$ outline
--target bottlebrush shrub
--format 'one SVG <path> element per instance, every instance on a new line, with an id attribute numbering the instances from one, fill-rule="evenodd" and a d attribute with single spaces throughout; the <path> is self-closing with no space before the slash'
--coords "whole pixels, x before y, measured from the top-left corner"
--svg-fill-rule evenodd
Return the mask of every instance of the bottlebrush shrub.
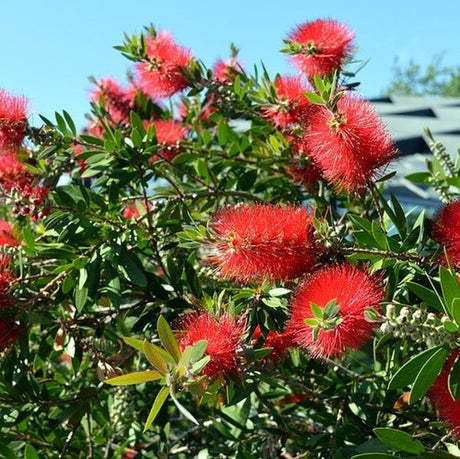
<path id="1" fill-rule="evenodd" d="M 414 207 L 390 193 L 388 171 L 397 152 L 387 130 L 370 103 L 353 90 L 351 59 L 353 32 L 333 19 L 300 21 L 292 30 L 285 50 L 301 75 L 272 77 L 264 71 L 252 75 L 240 67 L 235 47 L 230 48 L 231 61 L 211 69 L 174 41 L 171 34 L 148 27 L 143 34 L 129 36 L 117 49 L 134 63 L 126 82 L 102 78 L 88 98 L 88 125 L 79 130 L 66 110 L 38 127 L 27 124 L 27 100 L 0 91 L 0 455 L 4 457 L 84 458 L 125 457 L 135 450 L 139 457 L 213 458 L 344 457 L 445 457 L 458 454 L 456 404 L 460 398 L 459 365 L 447 356 L 458 354 L 460 335 L 458 249 L 459 162 L 437 149 L 426 173 L 408 176 L 441 193 L 438 212 Z"/>

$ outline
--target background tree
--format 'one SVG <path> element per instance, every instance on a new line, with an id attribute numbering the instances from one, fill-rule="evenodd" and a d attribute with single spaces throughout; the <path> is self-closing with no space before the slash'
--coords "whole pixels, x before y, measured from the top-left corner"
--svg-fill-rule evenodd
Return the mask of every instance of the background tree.
<path id="1" fill-rule="evenodd" d="M 413 96 L 421 96 L 428 95 L 448 97 L 460 97 L 460 67 L 452 66 L 443 66 L 442 61 L 443 57 L 441 53 L 440 55 L 434 56 L 431 63 L 425 67 L 411 60 L 407 66 L 402 66 L 396 58 L 393 69 L 393 77 L 391 82 L 386 91 L 388 95 Z"/>

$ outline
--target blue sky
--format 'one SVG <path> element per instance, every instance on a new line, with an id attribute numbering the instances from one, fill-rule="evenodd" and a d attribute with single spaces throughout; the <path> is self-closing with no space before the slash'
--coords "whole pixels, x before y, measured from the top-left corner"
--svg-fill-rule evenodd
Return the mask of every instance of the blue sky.
<path id="1" fill-rule="evenodd" d="M 157 28 L 170 30 L 178 43 L 192 49 L 194 55 L 210 67 L 218 57 L 227 57 L 230 42 L 234 42 L 241 50 L 241 59 L 249 71 L 262 60 L 272 76 L 276 73 L 295 73 L 279 50 L 290 28 L 308 20 L 330 17 L 345 23 L 355 31 L 359 59 L 370 61 L 359 75 L 362 94 L 369 97 L 380 95 L 390 81 L 395 56 L 404 64 L 413 59 L 420 64 L 428 64 L 434 55 L 444 52 L 444 65 L 460 65 L 460 51 L 456 34 L 460 15 L 460 3 L 455 0 L 420 1 L 388 0 L 379 2 L 351 0 L 346 1 L 328 0 L 305 1 L 239 0 L 219 1 L 213 0 L 179 1 L 135 0 L 131 1 L 83 0 L 76 1 L 50 0 L 44 1 L 24 0 L 20 2 L 2 2 L 0 20 L 0 37 L 2 60 L 0 75 L 0 86 L 16 94 L 23 94 L 31 100 L 32 124 L 39 124 L 38 112 L 52 118 L 54 111 L 68 110 L 80 127 L 84 125 L 84 113 L 88 111 L 89 74 L 99 78 L 110 76 L 122 81 L 131 64 L 112 47 L 122 43 L 124 33 L 140 32 L 144 26 L 153 23 Z"/>

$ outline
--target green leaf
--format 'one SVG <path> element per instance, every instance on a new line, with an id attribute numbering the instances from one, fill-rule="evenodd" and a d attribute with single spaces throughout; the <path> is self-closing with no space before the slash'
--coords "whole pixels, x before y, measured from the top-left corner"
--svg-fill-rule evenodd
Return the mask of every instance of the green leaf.
<path id="1" fill-rule="evenodd" d="M 169 394 L 169 388 L 165 385 L 160 391 L 155 399 L 145 424 L 143 432 L 147 431 L 152 424 L 161 408 L 166 400 Z"/>
<path id="2" fill-rule="evenodd" d="M 208 341 L 206 340 L 199 340 L 194 344 L 192 353 L 191 358 L 192 361 L 195 362 L 202 358 L 206 350 L 208 345 Z"/>
<path id="3" fill-rule="evenodd" d="M 319 320 L 315 318 L 305 318 L 304 321 L 305 324 L 311 327 L 315 327 L 319 325 Z"/>
<path id="4" fill-rule="evenodd" d="M 448 311 L 452 314 L 453 306 L 455 298 L 460 298 L 460 284 L 457 279 L 457 275 L 444 267 L 440 266 L 439 270 L 439 274 L 443 296 L 446 306 Z"/>
<path id="5" fill-rule="evenodd" d="M 154 346 L 146 340 L 144 340 L 143 345 L 143 351 L 145 355 L 148 360 L 161 374 L 166 375 L 168 371 L 167 365 L 160 355 L 156 350 Z"/>
<path id="6" fill-rule="evenodd" d="M 206 355 L 206 356 L 199 360 L 195 363 L 192 365 L 191 370 L 192 373 L 197 374 L 201 372 L 201 371 L 207 364 L 210 360 L 212 358 L 208 355 Z"/>
<path id="7" fill-rule="evenodd" d="M 392 458 L 392 459 L 396 458 L 400 458 L 400 456 L 390 455 L 392 454 L 380 453 L 378 452 L 374 453 L 370 452 L 372 453 L 363 453 L 356 455 L 352 456 L 352 459 L 385 459 Z"/>
<path id="8" fill-rule="evenodd" d="M 130 346 L 137 350 L 141 352 L 143 352 L 143 346 L 144 340 L 130 337 L 123 337 L 123 341 Z"/>
<path id="9" fill-rule="evenodd" d="M 312 103 L 318 105 L 324 105 L 327 103 L 326 102 L 322 97 L 317 94 L 313 92 L 309 92 L 309 91 L 304 93 L 305 97 Z"/>
<path id="10" fill-rule="evenodd" d="M 460 358 L 457 357 L 452 367 L 448 377 L 448 385 L 449 391 L 452 397 L 456 400 L 460 399 Z"/>
<path id="11" fill-rule="evenodd" d="M 144 351 L 143 347 L 144 339 L 141 339 L 129 337 L 122 337 L 125 343 L 143 353 Z M 166 351 L 162 348 L 151 343 L 150 342 L 150 346 L 154 348 L 157 354 L 158 354 L 162 357 L 164 361 L 174 364 L 175 362 L 171 355 Z"/>
<path id="12" fill-rule="evenodd" d="M 37 452 L 33 446 L 29 444 L 25 447 L 24 455 L 25 459 L 39 459 L 39 456 Z"/>
<path id="13" fill-rule="evenodd" d="M 429 348 L 413 357 L 402 366 L 394 375 L 390 381 L 388 388 L 389 390 L 396 389 L 401 389 L 409 385 L 414 381 L 416 376 L 428 359 L 434 355 L 438 350 L 442 349 L 441 345 L 436 347 Z"/>
<path id="14" fill-rule="evenodd" d="M 381 442 L 398 451 L 403 451 L 409 453 L 418 455 L 426 450 L 423 445 L 419 440 L 415 439 L 409 434 L 405 432 L 390 428 L 382 428 L 384 427 L 372 429 Z"/>
<path id="15" fill-rule="evenodd" d="M 170 394 L 173 401 L 179 410 L 186 418 L 192 422 L 197 425 L 199 425 L 199 423 L 191 413 L 182 405 L 179 402 L 174 395 L 172 391 Z"/>
<path id="16" fill-rule="evenodd" d="M 115 385 L 128 385 L 145 383 L 145 382 L 157 380 L 162 378 L 162 374 L 157 371 L 146 370 L 146 371 L 135 372 L 111 378 L 105 380 L 104 382 L 108 384 Z"/>
<path id="17" fill-rule="evenodd" d="M 432 290 L 426 287 L 421 285 L 414 282 L 408 281 L 406 284 L 409 289 L 422 300 L 431 306 L 435 308 L 440 311 L 444 311 L 443 305 L 439 295 Z"/>
<path id="18" fill-rule="evenodd" d="M 77 287 L 74 291 L 75 306 L 78 312 L 82 311 L 87 301 L 88 297 L 88 289 L 87 287 L 79 288 Z"/>
<path id="19" fill-rule="evenodd" d="M 147 286 L 147 279 L 143 271 L 139 268 L 138 264 L 133 260 L 135 259 L 138 261 L 135 255 L 127 252 L 126 250 L 122 250 L 120 256 L 120 264 L 125 268 L 124 273 L 129 281 L 138 286 L 144 288 Z"/>
<path id="20" fill-rule="evenodd" d="M 160 315 L 157 322 L 157 328 L 160 339 L 163 345 L 166 349 L 171 355 L 174 359 L 177 364 L 180 360 L 181 354 L 178 344 L 170 327 L 165 318 L 161 315 Z"/>
<path id="21" fill-rule="evenodd" d="M 441 347 L 426 361 L 418 373 L 413 384 L 412 389 L 410 393 L 409 404 L 413 404 L 422 398 L 428 390 L 440 372 L 446 360 L 450 350 L 444 347 Z"/>
<path id="22" fill-rule="evenodd" d="M 451 314 L 454 319 L 456 323 L 456 324 L 460 326 L 460 298 L 454 298 L 452 302 L 451 309 Z"/>
<path id="23" fill-rule="evenodd" d="M 332 299 L 334 300 L 329 301 L 325 307 L 324 310 L 324 314 L 325 318 L 328 318 L 336 316 L 339 311 L 339 307 L 336 302 L 336 299 Z"/>
<path id="24" fill-rule="evenodd" d="M 315 318 L 322 319 L 323 317 L 323 309 L 315 303 L 311 301 L 310 306 L 311 310 Z"/>
<path id="25" fill-rule="evenodd" d="M 268 291 L 268 294 L 273 297 L 276 297 L 285 295 L 291 292 L 291 290 L 290 289 L 282 288 L 275 288 Z"/>

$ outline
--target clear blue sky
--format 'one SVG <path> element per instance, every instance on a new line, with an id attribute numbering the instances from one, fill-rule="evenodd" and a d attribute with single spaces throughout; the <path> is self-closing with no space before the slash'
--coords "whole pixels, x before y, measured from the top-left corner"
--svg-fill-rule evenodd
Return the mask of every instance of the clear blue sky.
<path id="1" fill-rule="evenodd" d="M 427 64 L 435 54 L 444 52 L 444 65 L 460 65 L 460 50 L 457 32 L 460 13 L 460 2 L 456 0 L 419 1 L 383 0 L 376 2 L 369 0 L 287 0 L 283 1 L 261 0 L 216 0 L 176 1 L 138 0 L 128 1 L 88 0 L 2 1 L 0 20 L 0 37 L 2 60 L 0 75 L 0 86 L 13 93 L 26 95 L 32 102 L 32 123 L 39 124 L 38 112 L 51 118 L 55 110 L 67 110 L 81 127 L 84 123 L 83 113 L 88 112 L 89 74 L 99 78 L 111 76 L 123 82 L 130 63 L 112 47 L 122 43 L 124 33 L 140 32 L 144 26 L 153 23 L 157 28 L 170 30 L 177 41 L 192 50 L 195 56 L 210 67 L 218 57 L 227 57 L 230 42 L 234 42 L 241 50 L 240 56 L 248 71 L 262 61 L 272 75 L 276 73 L 294 73 L 279 50 L 283 46 L 282 41 L 291 27 L 308 20 L 330 17 L 346 23 L 355 31 L 359 58 L 371 60 L 359 75 L 362 94 L 369 97 L 380 95 L 391 79 L 393 62 L 396 56 L 404 65 L 412 58 L 418 63 Z"/>

